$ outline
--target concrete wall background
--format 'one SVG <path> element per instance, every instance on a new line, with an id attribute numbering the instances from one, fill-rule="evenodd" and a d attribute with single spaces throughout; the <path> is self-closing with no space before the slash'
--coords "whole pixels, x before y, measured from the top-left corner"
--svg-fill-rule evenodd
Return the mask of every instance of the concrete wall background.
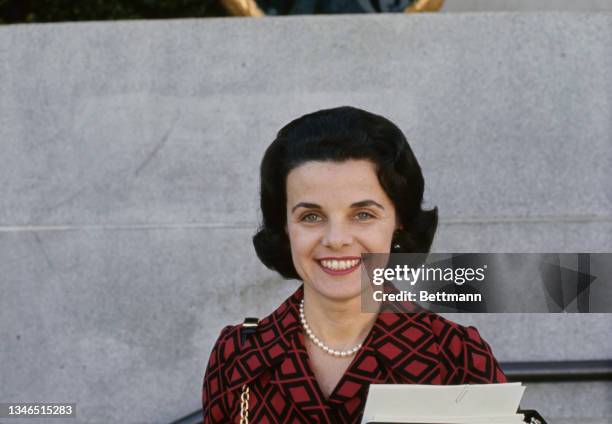
<path id="1" fill-rule="evenodd" d="M 612 16 L 592 14 L 462 14 L 407 17 L 403 15 L 194 20 L 13 26 L 0 28 L 0 314 L 0 401 L 76 401 L 80 422 L 168 422 L 199 407 L 202 378 L 209 351 L 223 325 L 272 311 L 298 284 L 284 281 L 258 263 L 250 239 L 258 224 L 257 174 L 260 157 L 278 129 L 292 118 L 320 108 L 349 104 L 386 115 L 405 131 L 424 170 L 427 206 L 438 205 L 442 218 L 433 251 L 600 252 L 612 251 L 612 170 Z M 612 357 L 611 315 L 525 315 L 452 316 L 460 322 L 476 324 L 501 360 L 603 359 Z M 534 406 L 554 422 L 610 423 L 612 384 L 575 383 L 564 385 L 538 385 L 528 388 L 525 406 Z"/>
<path id="2" fill-rule="evenodd" d="M 612 12 L 612 3 L 608 0 L 582 0 L 578 1 L 574 0 L 446 0 L 441 11 L 443 12 L 498 12 L 502 11 L 509 12 L 558 12 L 562 11 L 569 12 Z"/>

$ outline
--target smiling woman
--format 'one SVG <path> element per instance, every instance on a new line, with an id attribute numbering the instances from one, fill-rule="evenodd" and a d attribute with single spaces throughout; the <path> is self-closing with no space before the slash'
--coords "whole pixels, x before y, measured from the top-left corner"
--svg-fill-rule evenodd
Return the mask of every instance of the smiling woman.
<path id="1" fill-rule="evenodd" d="M 310 161 L 295 168 L 287 175 L 287 231 L 291 244 L 292 261 L 305 286 L 305 298 L 310 299 L 305 310 L 310 311 L 315 303 L 327 302 L 332 303 L 353 301 L 360 306 L 361 281 L 358 269 L 362 253 L 389 253 L 394 231 L 401 229 L 393 204 L 379 183 L 374 164 L 367 160 L 350 160 L 343 162 L 328 162 Z M 322 310 L 328 309 L 321 304 Z"/>
<path id="2" fill-rule="evenodd" d="M 384 117 L 351 107 L 341 107 L 316 112 L 300 117 L 281 129 L 265 153 L 261 166 L 261 205 L 263 224 L 253 238 L 256 253 L 264 264 L 288 279 L 302 280 L 302 286 L 275 311 L 263 319 L 248 338 L 241 337 L 241 326 L 226 326 L 213 348 L 205 375 L 202 396 L 205 423 L 252 422 L 289 423 L 358 423 L 361 419 L 370 383 L 459 384 L 505 382 L 505 377 L 487 344 L 474 327 L 464 327 L 425 310 L 409 313 L 366 313 L 361 310 L 362 283 L 359 271 L 362 253 L 428 252 L 437 226 L 437 208 L 429 211 L 421 209 L 424 182 L 420 167 L 400 129 Z"/>

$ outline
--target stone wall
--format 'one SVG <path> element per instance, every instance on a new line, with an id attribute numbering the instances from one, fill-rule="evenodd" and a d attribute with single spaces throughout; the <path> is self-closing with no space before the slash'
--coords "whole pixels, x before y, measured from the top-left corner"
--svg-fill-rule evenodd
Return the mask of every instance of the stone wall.
<path id="1" fill-rule="evenodd" d="M 272 311 L 298 284 L 282 280 L 258 262 L 250 241 L 258 225 L 258 167 L 262 154 L 281 126 L 304 112 L 347 104 L 385 115 L 402 127 L 421 163 L 426 181 L 426 206 L 439 206 L 441 224 L 432 250 L 440 252 L 603 252 L 612 250 L 612 199 L 610 195 L 612 160 L 612 16 L 601 14 L 499 14 L 340 16 L 60 24 L 0 26 L 0 311 L 1 401 L 76 401 L 79 422 L 168 422 L 200 407 L 200 389 L 208 354 L 223 325 Z M 611 315 L 539 315 L 456 316 L 457 321 L 476 324 L 501 361 L 612 358 Z M 590 418 L 592 423 L 610 422 L 610 383 L 568 385 L 535 385 L 527 391 L 526 406 L 535 406 L 555 423 L 571 423 L 574 417 Z"/>

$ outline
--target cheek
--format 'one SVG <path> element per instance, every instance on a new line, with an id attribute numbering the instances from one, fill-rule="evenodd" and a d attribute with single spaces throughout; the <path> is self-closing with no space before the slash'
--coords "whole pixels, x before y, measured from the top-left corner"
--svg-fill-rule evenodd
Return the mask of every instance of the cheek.
<path id="1" fill-rule="evenodd" d="M 384 227 L 378 227 L 369 229 L 361 234 L 361 240 L 370 248 L 376 250 L 380 250 L 384 251 L 389 248 L 393 235 L 393 227 L 388 228 Z"/>
<path id="2" fill-rule="evenodd" d="M 374 245 L 374 250 L 379 253 L 385 253 L 389 252 L 391 245 L 391 238 L 383 237 L 385 238 L 379 238 L 377 241 L 375 247 Z"/>
<path id="3" fill-rule="evenodd" d="M 291 225 L 288 229 L 289 236 L 291 244 L 291 248 L 294 255 L 299 256 L 304 254 L 308 254 L 316 245 L 319 239 L 318 232 L 311 229 L 305 229 L 298 227 L 291 227 Z"/>

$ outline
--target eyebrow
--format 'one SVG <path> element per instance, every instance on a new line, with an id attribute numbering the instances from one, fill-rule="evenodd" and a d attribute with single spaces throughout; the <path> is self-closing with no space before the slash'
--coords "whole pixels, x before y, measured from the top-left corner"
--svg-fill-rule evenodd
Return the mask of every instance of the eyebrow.
<path id="1" fill-rule="evenodd" d="M 356 202 L 351 204 L 351 208 L 357 208 L 369 206 L 375 206 L 383 210 L 385 208 L 380 204 L 372 200 L 368 199 L 369 200 L 364 200 Z M 306 202 L 300 202 L 294 206 L 291 210 L 292 213 L 300 207 L 312 209 L 323 209 L 320 205 L 314 203 Z"/>

